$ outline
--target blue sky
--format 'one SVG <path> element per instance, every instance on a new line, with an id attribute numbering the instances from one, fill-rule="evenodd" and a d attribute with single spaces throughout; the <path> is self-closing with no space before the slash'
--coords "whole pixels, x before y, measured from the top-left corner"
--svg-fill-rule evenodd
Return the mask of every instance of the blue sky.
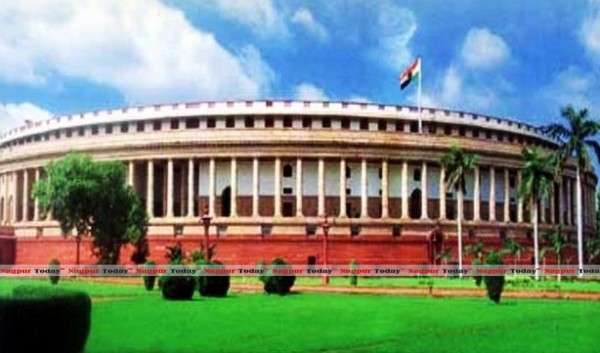
<path id="1" fill-rule="evenodd" d="M 416 104 L 416 85 L 400 92 L 398 75 L 418 55 L 422 56 L 423 104 L 429 106 L 463 110 L 512 118 L 536 124 L 545 124 L 558 118 L 560 107 L 568 103 L 589 108 L 593 116 L 600 117 L 600 0 L 530 0 L 524 1 L 430 0 L 424 1 L 354 0 L 303 1 L 297 0 L 32 0 L 28 1 L 2 1 L 0 8 L 0 129 L 18 126 L 26 119 L 34 120 L 97 109 L 170 102 L 239 99 L 315 99 L 350 100 L 394 104 Z"/>

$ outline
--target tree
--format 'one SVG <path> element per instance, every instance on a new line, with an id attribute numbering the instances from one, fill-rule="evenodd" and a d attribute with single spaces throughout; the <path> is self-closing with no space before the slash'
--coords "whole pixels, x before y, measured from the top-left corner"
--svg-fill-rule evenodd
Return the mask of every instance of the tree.
<path id="1" fill-rule="evenodd" d="M 34 195 L 38 200 L 43 215 L 50 211 L 60 225 L 63 234 L 69 234 L 74 228 L 76 232 L 76 264 L 80 264 L 80 250 L 81 238 L 86 235 L 91 235 L 93 252 L 98 258 L 100 264 L 118 264 L 121 249 L 125 244 L 133 243 L 137 251 L 141 251 L 144 258 L 147 254 L 147 245 L 144 251 L 144 247 L 148 218 L 137 195 L 125 182 L 125 168 L 120 162 L 95 162 L 87 155 L 69 154 L 60 160 L 49 163 L 46 167 L 47 178 L 38 180 L 34 186 Z"/>
<path id="2" fill-rule="evenodd" d="M 576 166 L 576 213 L 578 261 L 578 269 L 583 269 L 583 227 L 582 194 L 582 173 L 591 169 L 590 158 L 588 148 L 591 148 L 600 162 L 600 144 L 595 139 L 600 133 L 600 123 L 590 118 L 588 110 L 584 109 L 577 111 L 570 105 L 560 111 L 564 123 L 556 123 L 543 127 L 542 130 L 552 138 L 559 140 L 561 144 L 557 152 L 559 162 L 557 172 L 559 172 L 564 168 L 564 164 L 571 158 L 573 158 Z M 579 270 L 579 278 L 583 275 Z"/>
<path id="3" fill-rule="evenodd" d="M 466 246 L 465 251 L 467 255 L 474 255 L 477 260 L 481 263 L 483 258 L 484 252 L 485 251 L 483 242 L 480 240 L 476 240 L 478 241 L 474 244 Z"/>
<path id="4" fill-rule="evenodd" d="M 458 146 L 452 146 L 448 154 L 443 156 L 441 159 L 441 164 L 446 170 L 446 176 L 444 181 L 447 185 L 448 189 L 454 188 L 457 193 L 457 228 L 458 250 L 458 255 L 459 269 L 462 270 L 462 228 L 463 206 L 463 197 L 466 192 L 466 172 L 475 168 L 477 159 L 474 154 L 465 152 Z M 460 277 L 462 277 L 462 272 L 460 272 Z"/>
<path id="5" fill-rule="evenodd" d="M 542 156 L 541 148 L 537 147 L 533 149 L 527 148 L 523 149 L 522 153 L 524 164 L 522 168 L 523 178 L 523 182 L 520 186 L 518 192 L 519 197 L 530 202 L 533 226 L 534 248 L 534 262 L 536 270 L 539 266 L 539 256 L 538 233 L 539 222 L 538 219 L 538 208 L 541 198 L 547 195 L 550 191 L 554 176 L 553 169 L 554 156 L 550 155 Z M 535 279 L 539 281 L 539 271 L 535 271 Z"/>
<path id="6" fill-rule="evenodd" d="M 520 262 L 520 258 L 523 248 L 514 238 L 506 238 L 503 243 L 503 248 L 501 251 L 501 255 L 506 255 L 504 254 L 511 255 L 513 258 L 514 266 L 516 267 L 518 262 Z"/>
<path id="7" fill-rule="evenodd" d="M 555 255 L 557 264 L 560 270 L 562 256 L 563 250 L 570 246 L 565 239 L 562 234 L 562 226 L 560 223 L 553 231 L 547 232 L 543 235 L 545 241 L 547 245 L 542 249 L 541 256 L 543 259 L 547 252 L 553 252 Z M 558 277 L 558 281 L 561 282 L 561 276 L 559 271 Z"/>

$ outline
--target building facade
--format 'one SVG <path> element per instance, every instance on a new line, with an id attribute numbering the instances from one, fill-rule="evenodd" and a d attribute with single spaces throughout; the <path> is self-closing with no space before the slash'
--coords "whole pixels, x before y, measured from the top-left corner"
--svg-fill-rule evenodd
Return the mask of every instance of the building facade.
<path id="1" fill-rule="evenodd" d="M 180 241 L 188 251 L 200 245 L 204 231 L 200 220 L 205 206 L 212 219 L 209 237 L 218 244 L 217 257 L 231 264 L 250 264 L 280 256 L 296 264 L 319 263 L 323 258 L 321 225 L 326 215 L 332 225 L 329 235 L 329 262 L 342 264 L 354 259 L 363 264 L 416 264 L 436 262 L 436 253 L 456 247 L 456 193 L 446 189 L 440 159 L 454 144 L 478 155 L 477 168 L 468 174 L 464 209 L 463 236 L 466 243 L 480 239 L 491 246 L 498 246 L 504 238 L 513 237 L 526 246 L 531 243 L 530 206 L 516 195 L 521 181 L 521 152 L 524 147 L 540 146 L 551 152 L 557 144 L 526 123 L 461 112 L 363 103 L 291 101 L 242 101 L 238 102 L 209 102 L 147 106 L 63 116 L 7 131 L 0 138 L 0 223 L 14 229 L 13 250 L 0 251 L 0 262 L 45 263 L 54 256 L 66 263 L 75 260 L 74 239 L 62 235 L 51 214 L 43 218 L 31 193 L 34 182 L 45 177 L 44 165 L 71 152 L 87 153 L 97 160 L 120 160 L 128 167 L 127 181 L 137 192 L 150 214 L 149 234 L 152 259 L 163 263 L 165 247 Z M 542 231 L 563 223 L 566 236 L 575 240 L 575 168 L 569 165 L 552 194 L 540 202 L 540 222 Z M 584 233 L 588 236 L 594 233 L 596 176 L 590 172 L 583 177 Z M 444 231 L 443 243 L 431 238 L 432 230 L 437 227 Z M 93 264 L 91 255 L 84 245 L 83 259 Z M 129 260 L 126 251 L 121 260 Z"/>

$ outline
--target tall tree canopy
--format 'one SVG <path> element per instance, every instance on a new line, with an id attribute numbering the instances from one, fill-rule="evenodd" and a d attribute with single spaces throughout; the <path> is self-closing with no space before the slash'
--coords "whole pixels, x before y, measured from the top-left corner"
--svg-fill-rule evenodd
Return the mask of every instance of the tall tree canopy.
<path id="1" fill-rule="evenodd" d="M 81 236 L 91 235 L 93 252 L 100 264 L 116 264 L 119 260 L 121 248 L 130 243 L 135 247 L 133 261 L 140 264 L 149 253 L 145 239 L 147 230 L 148 218 L 139 198 L 126 182 L 125 166 L 118 162 L 94 162 L 88 155 L 70 154 L 60 160 L 49 163 L 46 167 L 47 177 L 36 182 L 34 189 L 34 195 L 38 200 L 42 213 L 52 212 L 53 217 L 59 222 L 63 234 L 69 234 L 72 230 L 76 230 L 77 254 L 77 263 L 79 265 Z"/>

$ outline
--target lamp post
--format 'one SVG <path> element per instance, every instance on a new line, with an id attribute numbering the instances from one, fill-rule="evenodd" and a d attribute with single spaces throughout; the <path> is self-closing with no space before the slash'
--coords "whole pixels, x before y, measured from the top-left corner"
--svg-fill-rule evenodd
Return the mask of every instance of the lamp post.
<path id="1" fill-rule="evenodd" d="M 205 205 L 203 210 L 203 214 L 201 218 L 202 223 L 204 227 L 204 243 L 205 247 L 204 251 L 205 259 L 206 264 L 208 264 L 210 260 L 209 255 L 209 229 L 212 218 L 209 214 L 208 209 L 209 208 Z"/>
<path id="2" fill-rule="evenodd" d="M 324 269 L 326 270 L 328 262 L 328 236 L 329 230 L 331 226 L 328 221 L 327 216 L 325 216 L 324 221 L 322 225 L 323 231 L 323 245 L 324 261 L 323 259 L 324 265 Z M 326 272 L 323 276 L 323 284 L 329 284 L 329 277 L 327 273 Z"/>

